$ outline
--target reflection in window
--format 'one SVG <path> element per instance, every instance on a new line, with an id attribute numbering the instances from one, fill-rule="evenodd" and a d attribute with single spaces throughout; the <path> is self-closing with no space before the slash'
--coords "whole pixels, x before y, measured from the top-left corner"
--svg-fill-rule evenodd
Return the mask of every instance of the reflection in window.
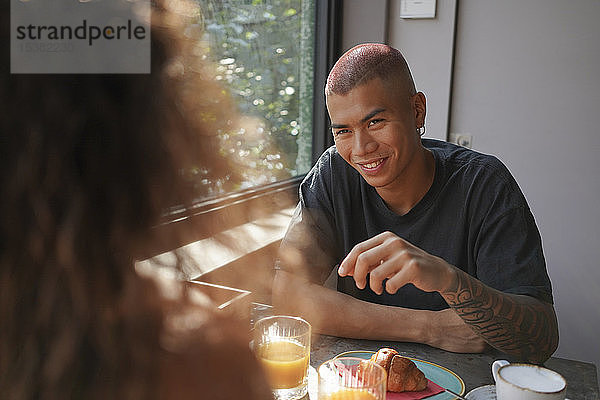
<path id="1" fill-rule="evenodd" d="M 194 184 L 203 186 L 199 192 L 208 193 L 210 197 L 283 180 L 306 173 L 311 165 L 314 35 L 314 0 L 199 0 L 204 35 L 203 42 L 208 48 L 208 56 L 217 66 L 217 78 L 229 89 L 245 119 L 240 128 L 220 131 L 220 151 L 234 158 L 237 163 L 243 166 L 237 182 L 226 182 L 202 178 Z"/>

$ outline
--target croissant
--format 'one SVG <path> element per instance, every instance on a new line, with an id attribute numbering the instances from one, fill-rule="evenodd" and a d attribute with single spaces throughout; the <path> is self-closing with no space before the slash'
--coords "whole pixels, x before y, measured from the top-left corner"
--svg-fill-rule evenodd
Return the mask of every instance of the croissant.
<path id="1" fill-rule="evenodd" d="M 398 352 L 393 349 L 387 348 L 381 348 L 371 357 L 371 361 L 383 367 L 386 371 L 388 375 L 387 386 L 387 390 L 393 392 L 416 391 L 423 391 L 427 386 L 427 380 L 423 372 L 417 368 L 413 361 L 405 357 L 400 356 Z"/>

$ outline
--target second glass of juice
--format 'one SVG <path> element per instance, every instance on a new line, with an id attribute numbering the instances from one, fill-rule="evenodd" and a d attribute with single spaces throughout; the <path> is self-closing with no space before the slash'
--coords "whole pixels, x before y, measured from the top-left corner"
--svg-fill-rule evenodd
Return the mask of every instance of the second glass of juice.
<path id="1" fill-rule="evenodd" d="M 360 358 L 350 357 L 338 357 L 324 363 L 319 367 L 318 372 L 319 379 L 318 384 L 318 400 L 385 400 L 386 396 L 386 390 L 387 374 L 384 368 L 372 362 Z"/>
<path id="2" fill-rule="evenodd" d="M 301 398 L 307 394 L 308 374 L 310 355 L 311 325 L 302 318 L 290 316 L 270 316 L 257 321 L 254 327 L 254 346 L 255 352 L 262 365 L 276 400 L 293 400 Z"/>

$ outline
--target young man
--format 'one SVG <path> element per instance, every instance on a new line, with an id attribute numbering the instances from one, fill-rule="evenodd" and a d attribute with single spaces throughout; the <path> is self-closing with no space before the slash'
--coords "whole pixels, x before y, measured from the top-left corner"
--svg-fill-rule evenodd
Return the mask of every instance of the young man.
<path id="1" fill-rule="evenodd" d="M 552 303 L 551 285 L 546 271 L 539 233 L 523 194 L 505 166 L 496 158 L 436 140 L 421 139 L 426 113 L 425 94 L 416 91 L 408 66 L 399 51 L 383 44 L 364 44 L 351 49 L 340 58 L 329 74 L 325 92 L 335 145 L 323 154 L 300 187 L 300 202 L 282 245 L 273 288 L 274 304 L 284 311 L 304 315 L 320 332 L 341 336 L 419 342 L 456 352 L 480 352 L 490 345 L 515 357 L 532 362 L 543 362 L 554 352 L 558 343 L 557 323 Z M 321 285 L 337 265 L 337 292 Z"/>

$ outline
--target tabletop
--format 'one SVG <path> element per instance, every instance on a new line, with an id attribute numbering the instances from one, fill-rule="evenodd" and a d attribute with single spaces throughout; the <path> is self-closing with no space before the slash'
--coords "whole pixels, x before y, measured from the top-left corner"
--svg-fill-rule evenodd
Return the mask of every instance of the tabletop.
<path id="1" fill-rule="evenodd" d="M 343 338 L 323 335 L 315 335 L 311 345 L 311 365 L 315 370 L 322 363 L 343 352 L 355 350 L 377 351 L 381 347 L 389 347 L 395 349 L 402 355 L 432 362 L 451 370 L 461 377 L 465 384 L 466 389 L 465 394 L 477 387 L 494 383 L 491 373 L 491 365 L 495 359 L 507 358 L 500 353 L 493 352 L 477 354 L 468 354 L 452 353 L 425 345 L 413 343 L 379 341 Z M 567 381 L 567 397 L 572 400 L 600 400 L 596 366 L 590 363 L 553 357 L 543 365 L 564 376 Z M 306 398 L 312 400 L 316 400 L 316 381 L 314 377 L 309 384 L 309 394 Z M 317 373 L 313 369 L 313 374 Z"/>

